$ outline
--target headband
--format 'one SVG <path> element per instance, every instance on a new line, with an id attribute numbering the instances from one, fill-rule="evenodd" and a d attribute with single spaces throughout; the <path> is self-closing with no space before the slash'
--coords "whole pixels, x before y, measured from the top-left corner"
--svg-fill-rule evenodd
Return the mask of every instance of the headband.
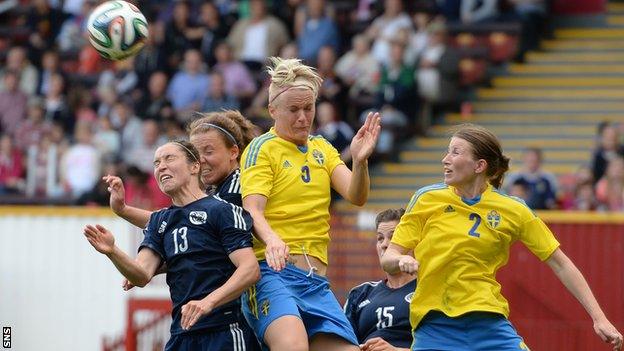
<path id="1" fill-rule="evenodd" d="M 217 125 L 210 123 L 201 123 L 200 126 L 205 126 L 209 127 L 214 128 L 222 132 L 233 144 L 238 146 L 238 143 L 232 134 L 225 129 Z"/>
<path id="2" fill-rule="evenodd" d="M 200 162 L 192 151 L 183 144 L 181 142 L 177 141 L 172 141 L 175 143 L 181 146 L 192 156 L 195 161 L 199 163 Z"/>
<path id="3" fill-rule="evenodd" d="M 316 93 L 312 86 L 311 86 L 309 82 L 305 81 L 298 84 L 290 85 L 280 88 L 279 92 L 275 93 L 272 97 L 270 96 L 269 103 L 270 104 L 280 95 L 285 92 L 291 89 L 292 88 L 299 88 L 301 87 L 310 89 L 316 96 Z M 272 95 L 271 92 L 271 88 L 269 91 L 269 95 Z"/>

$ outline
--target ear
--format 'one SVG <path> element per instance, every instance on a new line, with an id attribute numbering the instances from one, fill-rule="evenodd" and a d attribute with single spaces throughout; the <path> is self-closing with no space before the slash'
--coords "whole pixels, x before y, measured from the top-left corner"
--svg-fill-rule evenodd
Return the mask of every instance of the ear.
<path id="1" fill-rule="evenodd" d="M 483 159 L 476 160 L 475 173 L 479 174 L 481 173 L 485 173 L 487 169 L 488 165 L 487 161 Z"/>
<path id="2" fill-rule="evenodd" d="M 198 162 L 194 162 L 191 167 L 191 173 L 192 175 L 196 175 L 200 172 L 201 168 L 201 164 Z"/>
<path id="3" fill-rule="evenodd" d="M 268 110 L 269 114 L 274 121 L 276 118 L 275 116 L 277 108 L 274 104 L 275 103 L 270 103 L 268 106 Z"/>
<path id="4" fill-rule="evenodd" d="M 230 155 L 230 161 L 236 160 L 239 157 L 240 153 L 240 149 L 238 145 L 234 145 L 229 149 Z"/>

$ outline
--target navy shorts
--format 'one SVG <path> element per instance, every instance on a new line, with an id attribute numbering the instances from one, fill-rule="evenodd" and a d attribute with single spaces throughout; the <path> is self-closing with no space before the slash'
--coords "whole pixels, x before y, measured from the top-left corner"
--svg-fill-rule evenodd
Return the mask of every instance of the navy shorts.
<path id="1" fill-rule="evenodd" d="M 457 317 L 449 317 L 439 311 L 430 311 L 423 319 L 414 333 L 414 341 L 411 350 L 416 351 L 480 351 L 485 350 L 508 351 L 525 351 L 529 349 L 510 322 L 501 314 L 486 312 L 473 312 Z"/>
<path id="2" fill-rule="evenodd" d="M 242 294 L 242 307 L 245 317 L 260 341 L 264 342 L 264 335 L 269 325 L 278 318 L 289 315 L 298 317 L 302 320 L 309 338 L 318 333 L 326 333 L 338 336 L 353 344 L 358 345 L 357 338 L 339 303 L 330 289 L 328 280 L 324 277 L 313 274 L 309 276 L 307 272 L 291 264 L 287 264 L 284 270 L 277 272 L 268 266 L 264 260 L 260 262 L 261 280 Z"/>
<path id="3" fill-rule="evenodd" d="M 257 351 L 261 350 L 258 342 L 253 332 L 246 323 L 233 323 L 226 328 L 213 331 L 211 330 L 201 330 L 184 333 L 172 336 L 165 346 L 165 351 L 213 351 L 217 350 L 222 351 Z"/>

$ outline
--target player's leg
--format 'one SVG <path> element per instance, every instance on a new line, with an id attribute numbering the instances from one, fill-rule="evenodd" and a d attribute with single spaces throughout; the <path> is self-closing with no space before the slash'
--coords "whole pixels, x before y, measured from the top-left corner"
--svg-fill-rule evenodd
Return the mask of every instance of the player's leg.
<path id="1" fill-rule="evenodd" d="M 359 347 L 346 340 L 342 337 L 338 336 L 334 334 L 320 333 L 316 333 L 312 338 L 310 344 L 310 351 L 359 351 Z"/>
<path id="2" fill-rule="evenodd" d="M 265 349 L 273 351 L 291 350 L 296 351 L 308 351 L 308 335 L 301 318 L 299 309 L 291 291 L 283 281 L 282 272 L 276 272 L 267 266 L 265 262 L 260 262 L 261 280 L 244 292 L 241 298 L 243 313 L 248 323 Z"/>

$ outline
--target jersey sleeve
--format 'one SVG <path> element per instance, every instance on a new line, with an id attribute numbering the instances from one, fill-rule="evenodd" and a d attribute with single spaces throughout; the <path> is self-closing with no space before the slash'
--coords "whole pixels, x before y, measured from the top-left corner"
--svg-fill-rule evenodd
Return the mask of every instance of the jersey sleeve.
<path id="1" fill-rule="evenodd" d="M 222 245 L 228 255 L 241 248 L 252 247 L 252 236 L 251 231 L 253 222 L 248 212 L 241 207 L 230 203 L 220 202 L 216 212 L 216 223 Z"/>
<path id="2" fill-rule="evenodd" d="M 325 139 L 321 137 L 323 140 L 324 148 L 324 152 L 327 156 L 327 161 L 326 165 L 328 173 L 331 175 L 336 167 L 342 164 L 344 165 L 344 161 L 340 160 L 340 155 L 336 148 L 332 145 Z"/>
<path id="3" fill-rule="evenodd" d="M 158 220 L 160 212 L 153 212 L 150 216 L 147 226 L 143 230 L 144 236 L 143 240 L 139 246 L 138 251 L 142 250 L 144 248 L 149 248 L 158 254 L 164 261 L 166 256 L 165 253 L 163 239 L 163 234 L 158 232 Z"/>
<path id="4" fill-rule="evenodd" d="M 408 249 L 414 249 L 421 240 L 422 231 L 426 220 L 423 218 L 425 214 L 422 198 L 418 192 L 411 199 L 407 207 L 406 212 L 401 218 L 399 223 L 396 228 L 392 238 L 391 242 Z"/>
<path id="5" fill-rule="evenodd" d="M 359 317 L 357 314 L 357 306 L 361 303 L 362 294 L 359 287 L 354 287 L 349 293 L 346 300 L 343 308 L 345 314 L 357 336 L 358 342 L 362 342 L 362 338 L 359 334 L 358 321 Z"/>
<path id="6" fill-rule="evenodd" d="M 253 142 L 245 151 L 241 160 L 241 192 L 242 198 L 254 194 L 259 194 L 268 197 L 272 189 L 273 185 L 274 173 L 268 146 L 264 143 L 256 148 L 254 148 Z"/>
<path id="7" fill-rule="evenodd" d="M 527 207 L 527 219 L 520 230 L 519 236 L 519 240 L 534 254 L 542 261 L 547 260 L 550 256 L 560 245 L 551 231 L 541 219 L 534 215 Z"/>

